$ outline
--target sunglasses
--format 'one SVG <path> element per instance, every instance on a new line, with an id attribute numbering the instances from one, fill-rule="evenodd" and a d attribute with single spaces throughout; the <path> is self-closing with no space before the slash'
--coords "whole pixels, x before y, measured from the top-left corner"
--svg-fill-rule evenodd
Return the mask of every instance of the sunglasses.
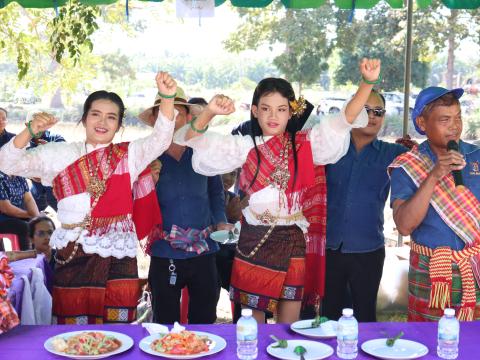
<path id="1" fill-rule="evenodd" d="M 52 230 L 43 231 L 45 230 L 37 230 L 39 231 L 35 231 L 35 235 L 39 237 L 50 236 L 54 233 L 53 232 Z"/>
<path id="2" fill-rule="evenodd" d="M 365 109 L 368 115 L 370 115 L 370 113 L 374 113 L 372 114 L 377 117 L 382 117 L 386 112 L 386 110 L 381 108 L 370 108 L 367 106 L 365 106 Z"/>

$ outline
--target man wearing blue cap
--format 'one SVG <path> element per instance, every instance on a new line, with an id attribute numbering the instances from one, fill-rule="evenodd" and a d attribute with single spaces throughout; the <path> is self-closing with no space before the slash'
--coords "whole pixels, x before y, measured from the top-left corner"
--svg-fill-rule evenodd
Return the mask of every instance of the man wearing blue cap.
<path id="1" fill-rule="evenodd" d="M 449 90 L 438 87 L 430 87 L 421 91 L 417 98 L 412 115 L 414 126 L 419 133 L 427 136 L 427 140 L 411 151 L 398 157 L 390 167 L 392 192 L 391 199 L 395 222 L 401 235 L 412 235 L 409 277 L 409 305 L 408 320 L 413 321 L 427 321 L 438 320 L 443 314 L 443 308 L 451 307 L 457 309 L 457 317 L 461 320 L 469 320 L 480 319 L 480 293 L 477 285 L 480 281 L 480 173 L 480 147 L 459 140 L 463 127 L 459 99 L 464 94 L 462 89 Z M 465 187 L 456 186 L 452 171 L 461 173 Z M 449 150 L 456 147 L 459 151 Z"/>

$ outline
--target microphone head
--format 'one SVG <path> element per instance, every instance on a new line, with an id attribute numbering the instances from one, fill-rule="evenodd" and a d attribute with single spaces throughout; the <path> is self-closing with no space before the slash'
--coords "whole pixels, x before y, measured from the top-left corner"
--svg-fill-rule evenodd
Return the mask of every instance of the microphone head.
<path id="1" fill-rule="evenodd" d="M 450 140 L 447 144 L 447 149 L 448 151 L 452 150 L 459 151 L 459 146 L 457 142 L 453 140 Z"/>

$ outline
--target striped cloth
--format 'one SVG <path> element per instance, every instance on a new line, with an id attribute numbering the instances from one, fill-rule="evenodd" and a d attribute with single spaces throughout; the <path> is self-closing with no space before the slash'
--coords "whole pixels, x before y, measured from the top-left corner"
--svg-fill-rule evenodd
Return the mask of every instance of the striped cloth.
<path id="1" fill-rule="evenodd" d="M 439 308 L 431 308 L 430 303 L 431 281 L 430 277 L 431 257 L 417 252 L 412 249 L 410 256 L 410 266 L 408 276 L 408 321 L 412 321 L 416 322 L 423 321 L 438 321 L 443 315 L 443 310 Z M 462 312 L 463 288 L 462 290 L 463 283 L 460 269 L 458 264 L 454 262 L 451 267 L 452 272 L 451 285 L 451 291 L 449 294 L 450 307 L 454 308 L 459 317 Z M 477 285 L 474 289 L 477 298 L 477 302 L 473 312 L 472 318 L 476 320 L 480 319 L 480 291 Z"/>
<path id="2" fill-rule="evenodd" d="M 475 288 L 475 278 L 480 284 L 480 252 L 478 248 L 480 244 L 480 203 L 473 193 L 467 189 L 461 192 L 456 190 L 453 178 L 450 174 L 440 180 L 435 187 L 430 203 L 441 218 L 465 243 L 465 249 L 461 251 L 453 251 L 448 247 L 440 247 L 434 250 L 415 244 L 412 250 L 431 257 L 429 264 L 429 273 L 431 281 L 429 307 L 435 309 L 442 309 L 451 305 L 452 279 L 452 263 L 458 264 L 462 281 L 462 298 L 461 307 L 458 317 L 463 320 L 472 320 L 476 303 Z M 389 172 L 394 168 L 402 168 L 419 188 L 435 165 L 429 157 L 420 153 L 417 146 L 411 151 L 401 155 L 390 165 Z"/>
<path id="3" fill-rule="evenodd" d="M 171 246 L 176 249 L 180 249 L 189 252 L 195 252 L 199 255 L 204 252 L 209 250 L 208 244 L 206 240 L 210 235 L 211 231 L 210 227 L 203 230 L 191 229 L 193 228 L 184 229 L 174 224 L 171 229 L 170 233 L 164 232 L 163 238 L 170 243 Z"/>

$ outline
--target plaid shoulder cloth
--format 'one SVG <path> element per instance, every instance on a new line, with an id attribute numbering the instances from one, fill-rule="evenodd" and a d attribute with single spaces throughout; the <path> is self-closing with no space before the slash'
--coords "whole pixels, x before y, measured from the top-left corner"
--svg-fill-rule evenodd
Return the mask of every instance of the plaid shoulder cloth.
<path id="1" fill-rule="evenodd" d="M 430 203 L 441 218 L 464 242 L 468 255 L 460 259 L 449 247 L 441 247 L 434 250 L 430 262 L 430 268 L 431 290 L 429 307 L 434 308 L 443 308 L 450 305 L 450 298 L 452 279 L 452 262 L 458 263 L 461 272 L 463 293 L 461 310 L 459 318 L 471 321 L 476 302 L 474 277 L 480 285 L 480 252 L 467 250 L 479 249 L 480 241 L 480 202 L 468 188 L 461 192 L 457 191 L 452 175 L 448 174 L 438 182 L 434 190 Z M 417 146 L 410 151 L 401 155 L 388 167 L 389 174 L 395 168 L 402 168 L 418 187 L 422 184 L 435 165 L 429 157 L 420 153 Z"/>

